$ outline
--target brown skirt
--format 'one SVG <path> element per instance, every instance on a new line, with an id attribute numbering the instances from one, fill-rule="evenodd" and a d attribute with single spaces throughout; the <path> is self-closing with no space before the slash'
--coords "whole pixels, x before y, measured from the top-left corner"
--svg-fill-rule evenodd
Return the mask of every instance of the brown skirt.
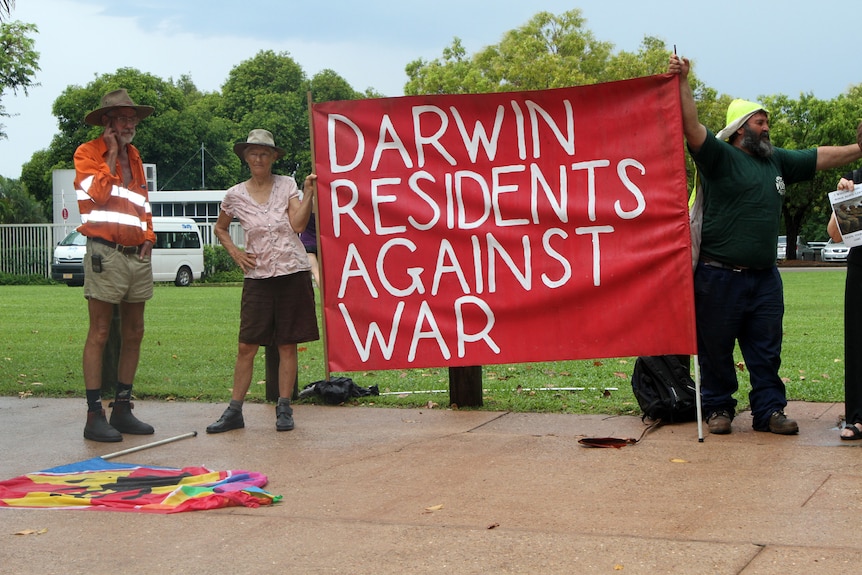
<path id="1" fill-rule="evenodd" d="M 263 279 L 245 279 L 242 292 L 239 342 L 248 344 L 271 345 L 282 345 L 319 340 L 314 293 L 310 272 L 304 271 L 286 275 Z"/>

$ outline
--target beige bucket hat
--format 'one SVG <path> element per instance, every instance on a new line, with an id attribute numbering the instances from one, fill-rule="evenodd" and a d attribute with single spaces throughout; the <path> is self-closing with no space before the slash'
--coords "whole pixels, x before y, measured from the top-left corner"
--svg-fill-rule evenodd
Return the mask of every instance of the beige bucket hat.
<path id="1" fill-rule="evenodd" d="M 244 160 L 244 155 L 246 148 L 253 145 L 273 148 L 277 154 L 277 159 L 286 155 L 286 150 L 275 145 L 273 136 L 268 130 L 262 129 L 254 129 L 249 132 L 248 139 L 244 142 L 239 142 L 234 145 L 233 150 L 240 158 Z"/>
<path id="2" fill-rule="evenodd" d="M 100 107 L 92 111 L 86 115 L 84 120 L 88 125 L 102 126 L 102 116 L 116 109 L 123 108 L 133 108 L 139 120 L 145 118 L 154 112 L 154 106 L 138 105 L 133 102 L 124 87 L 107 93 L 101 98 Z"/>

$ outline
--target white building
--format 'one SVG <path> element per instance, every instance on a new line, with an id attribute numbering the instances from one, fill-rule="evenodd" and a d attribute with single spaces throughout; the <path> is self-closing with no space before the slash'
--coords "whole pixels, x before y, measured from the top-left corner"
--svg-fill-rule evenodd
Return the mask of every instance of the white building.
<path id="1" fill-rule="evenodd" d="M 220 204 L 226 194 L 226 190 L 182 191 L 157 191 L 156 165 L 152 164 L 144 164 L 148 185 L 148 192 L 153 216 L 165 216 L 190 217 L 200 224 L 214 224 L 218 219 Z M 75 169 L 53 170 L 53 216 L 55 243 L 59 242 L 70 232 L 80 225 L 81 221 L 74 184 Z M 200 226 L 204 236 L 204 242 L 209 244 L 214 243 L 211 233 L 212 225 Z"/>

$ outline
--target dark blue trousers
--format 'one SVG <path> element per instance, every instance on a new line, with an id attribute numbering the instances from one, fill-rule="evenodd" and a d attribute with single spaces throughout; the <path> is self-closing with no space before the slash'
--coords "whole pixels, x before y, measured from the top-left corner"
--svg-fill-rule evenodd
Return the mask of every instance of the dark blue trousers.
<path id="1" fill-rule="evenodd" d="M 761 270 L 735 270 L 718 268 L 700 262 L 697 266 L 694 279 L 698 351 L 701 375 L 703 411 L 706 416 L 717 410 L 727 410 L 733 417 L 737 401 L 731 395 L 738 390 L 737 369 L 733 357 L 735 345 L 738 342 L 751 382 L 750 401 L 754 428 L 765 428 L 772 413 L 786 406 L 786 389 L 778 374 L 780 368 L 784 309 L 783 284 L 777 267 Z"/>

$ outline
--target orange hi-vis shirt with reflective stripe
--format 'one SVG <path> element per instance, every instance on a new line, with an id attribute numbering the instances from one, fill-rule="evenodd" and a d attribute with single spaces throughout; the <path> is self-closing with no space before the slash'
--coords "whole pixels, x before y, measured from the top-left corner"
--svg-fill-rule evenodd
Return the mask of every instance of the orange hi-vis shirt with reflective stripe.
<path id="1" fill-rule="evenodd" d="M 76 171 L 75 186 L 82 223 L 77 229 L 85 236 L 97 237 L 126 246 L 137 246 L 148 240 L 155 243 L 155 235 L 152 225 L 152 217 L 145 174 L 139 152 L 133 145 L 127 146 L 132 179 L 128 187 L 124 187 L 122 180 L 122 170 L 118 159 L 113 176 L 105 160 L 107 149 L 104 139 L 100 137 L 78 146 L 74 156 L 74 163 Z"/>

